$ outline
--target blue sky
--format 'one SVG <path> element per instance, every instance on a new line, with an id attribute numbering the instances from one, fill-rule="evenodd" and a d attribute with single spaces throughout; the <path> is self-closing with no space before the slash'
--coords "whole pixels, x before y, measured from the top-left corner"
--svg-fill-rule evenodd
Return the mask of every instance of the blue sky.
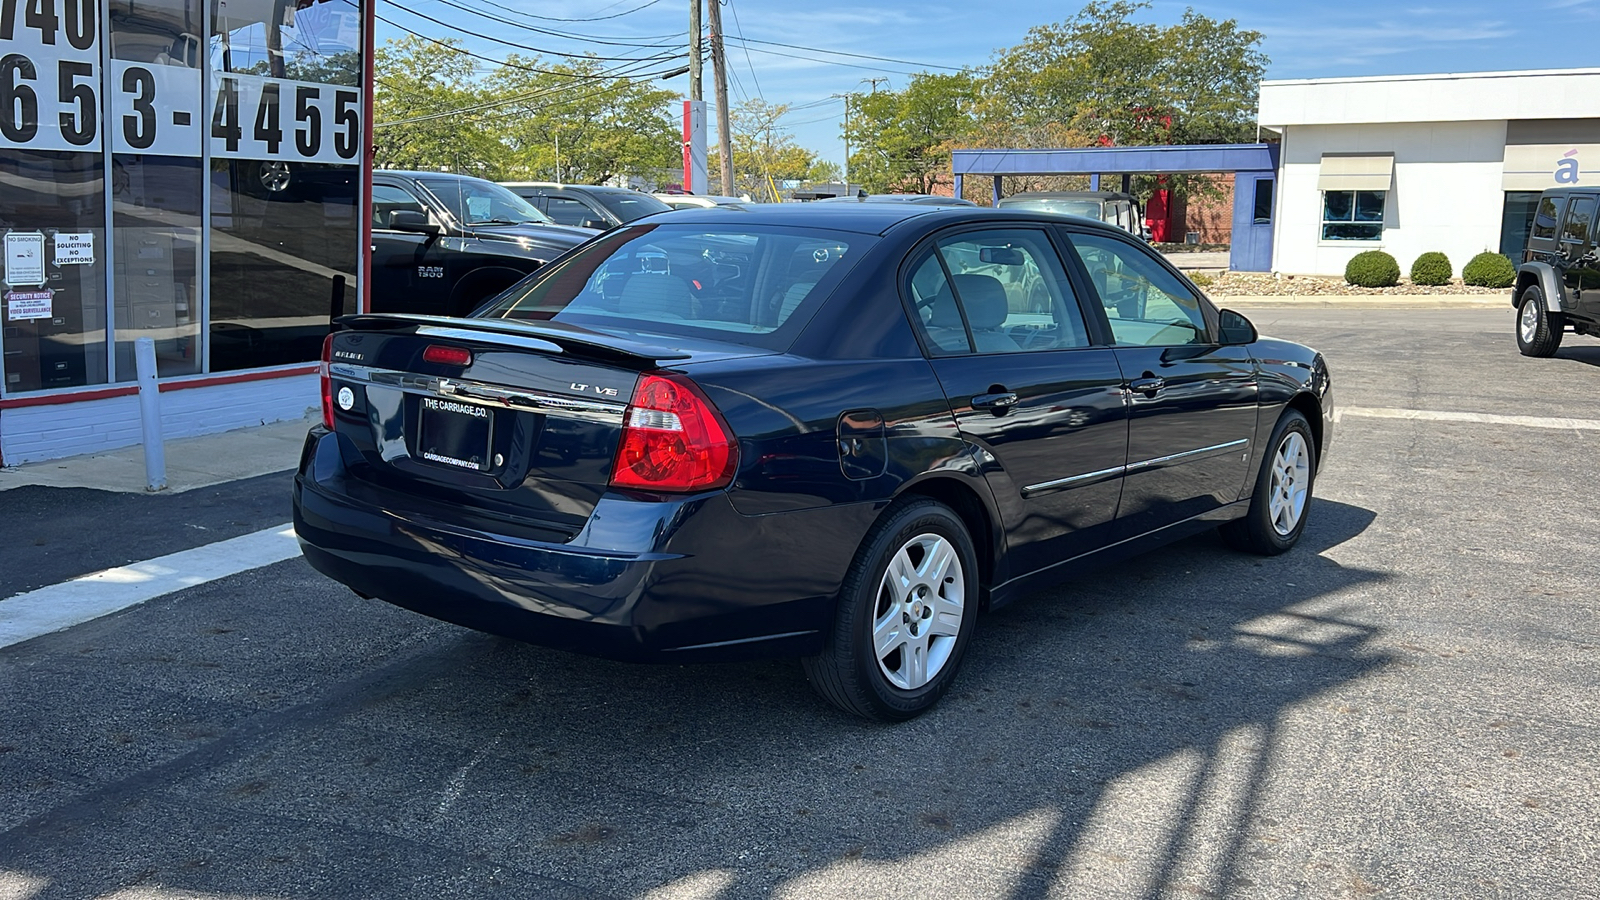
<path id="1" fill-rule="evenodd" d="M 1175 23 L 1186 7 L 1263 32 L 1263 49 L 1271 59 L 1267 78 L 1290 78 L 1600 66 L 1595 37 L 1600 34 L 1600 0 L 1526 0 L 1520 4 L 1462 1 L 1429 5 L 1377 0 L 1345 0 L 1334 3 L 1252 2 L 1154 3 L 1141 20 L 1162 24 Z M 811 0 L 803 4 L 776 0 L 734 0 L 722 9 L 728 36 L 905 60 L 925 65 L 957 68 L 984 65 L 996 49 L 1019 43 L 1031 26 L 1066 19 L 1079 7 L 1074 3 L 1017 2 L 961 3 L 878 0 L 869 4 Z M 663 44 L 686 40 L 688 3 L 670 0 L 493 0 L 499 7 L 474 0 L 380 0 L 379 15 L 434 37 L 447 30 L 402 11 L 411 10 L 484 34 L 555 51 L 623 56 L 661 52 L 567 39 L 497 24 L 450 5 L 466 6 L 540 28 L 620 42 Z M 898 88 L 920 67 L 752 43 L 729 48 L 732 102 L 751 95 L 796 107 L 785 121 L 801 144 L 836 162 L 844 156 L 839 131 L 842 103 L 829 95 L 872 88 L 863 78 L 888 78 L 887 87 Z M 520 51 L 485 40 L 464 38 L 468 48 L 494 58 Z M 519 16 L 507 9 L 549 18 L 615 17 L 597 21 L 561 22 Z M 380 21 L 378 40 L 403 33 Z M 686 93 L 687 76 L 660 83 Z M 706 97 L 712 98 L 708 63 Z"/>

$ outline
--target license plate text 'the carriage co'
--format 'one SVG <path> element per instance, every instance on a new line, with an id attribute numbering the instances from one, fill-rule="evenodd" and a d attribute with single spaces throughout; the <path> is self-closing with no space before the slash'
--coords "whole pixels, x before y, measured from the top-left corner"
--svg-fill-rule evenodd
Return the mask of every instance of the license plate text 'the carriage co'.
<path id="1" fill-rule="evenodd" d="M 419 432 L 417 442 L 420 456 L 427 461 L 469 470 L 483 471 L 489 468 L 492 416 L 489 407 L 424 396 L 422 400 Z"/>

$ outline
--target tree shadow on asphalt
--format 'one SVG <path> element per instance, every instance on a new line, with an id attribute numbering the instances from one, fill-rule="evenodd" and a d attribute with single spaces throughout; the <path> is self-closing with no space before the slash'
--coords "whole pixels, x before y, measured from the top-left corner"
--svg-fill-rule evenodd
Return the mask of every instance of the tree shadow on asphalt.
<path id="1" fill-rule="evenodd" d="M 1380 628 L 1347 611 L 1353 598 L 1390 575 L 1336 564 L 1324 552 L 1364 532 L 1373 512 L 1320 499 L 1299 549 L 1274 559 L 1233 554 L 1211 532 L 1021 600 L 984 618 L 954 691 L 932 714 L 895 726 L 849 720 L 814 698 L 792 661 L 706 666 L 636 666 L 586 659 L 431 623 L 415 651 L 307 693 L 297 704 L 226 725 L 207 747 L 85 786 L 79 796 L 0 832 L 0 879 L 43 879 L 32 899 L 100 896 L 128 886 L 268 896 L 644 896 L 905 896 L 909 891 L 1024 899 L 1116 881 L 1136 896 L 1235 894 L 1262 822 L 1258 813 L 1287 716 L 1336 707 L 1335 694 L 1391 662 L 1373 643 Z M 306 602 L 292 611 L 331 631 L 365 624 Z M 288 613 L 238 601 L 229 614 L 269 619 Z M 121 710 L 84 708 L 72 717 L 113 717 Z M 0 714 L 27 700 L 0 691 Z"/>

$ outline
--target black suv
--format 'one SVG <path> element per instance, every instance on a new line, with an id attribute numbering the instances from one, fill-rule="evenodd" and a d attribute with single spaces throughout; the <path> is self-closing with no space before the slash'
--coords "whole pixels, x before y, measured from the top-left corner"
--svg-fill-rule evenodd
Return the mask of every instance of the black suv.
<path id="1" fill-rule="evenodd" d="M 1518 307 L 1517 341 L 1520 350 L 1526 356 L 1549 357 L 1555 353 L 1567 328 L 1581 335 L 1600 336 L 1600 254 L 1597 250 L 1597 208 L 1600 204 L 1600 188 L 1569 187 L 1545 190 L 1539 201 L 1518 273 L 1512 303 Z"/>
<path id="2" fill-rule="evenodd" d="M 486 180 L 455 174 L 380 170 L 373 173 L 372 311 L 462 316 L 549 261 L 598 233 L 595 229 L 560 226 L 503 187 Z"/>
<path id="3" fill-rule="evenodd" d="M 545 182 L 503 182 L 503 186 L 529 202 L 557 223 L 608 230 L 654 213 L 671 211 L 672 207 L 652 195 L 629 189 L 592 185 L 576 185 Z"/>

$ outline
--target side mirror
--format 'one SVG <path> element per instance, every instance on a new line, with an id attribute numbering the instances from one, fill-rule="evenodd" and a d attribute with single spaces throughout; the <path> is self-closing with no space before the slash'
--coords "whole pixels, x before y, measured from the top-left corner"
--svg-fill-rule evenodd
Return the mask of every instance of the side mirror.
<path id="1" fill-rule="evenodd" d="M 587 228 L 602 230 L 606 230 L 611 227 L 606 220 L 597 218 L 590 218 L 582 221 L 581 226 Z"/>
<path id="2" fill-rule="evenodd" d="M 426 213 L 413 210 L 397 210 L 390 214 L 390 226 L 393 230 L 425 234 L 431 236 L 439 235 L 440 229 L 438 224 L 431 221 Z"/>
<path id="3" fill-rule="evenodd" d="M 1253 323 L 1240 313 L 1227 309 L 1219 310 L 1219 333 L 1220 343 L 1224 345 L 1244 345 L 1258 340 L 1259 335 Z"/>

